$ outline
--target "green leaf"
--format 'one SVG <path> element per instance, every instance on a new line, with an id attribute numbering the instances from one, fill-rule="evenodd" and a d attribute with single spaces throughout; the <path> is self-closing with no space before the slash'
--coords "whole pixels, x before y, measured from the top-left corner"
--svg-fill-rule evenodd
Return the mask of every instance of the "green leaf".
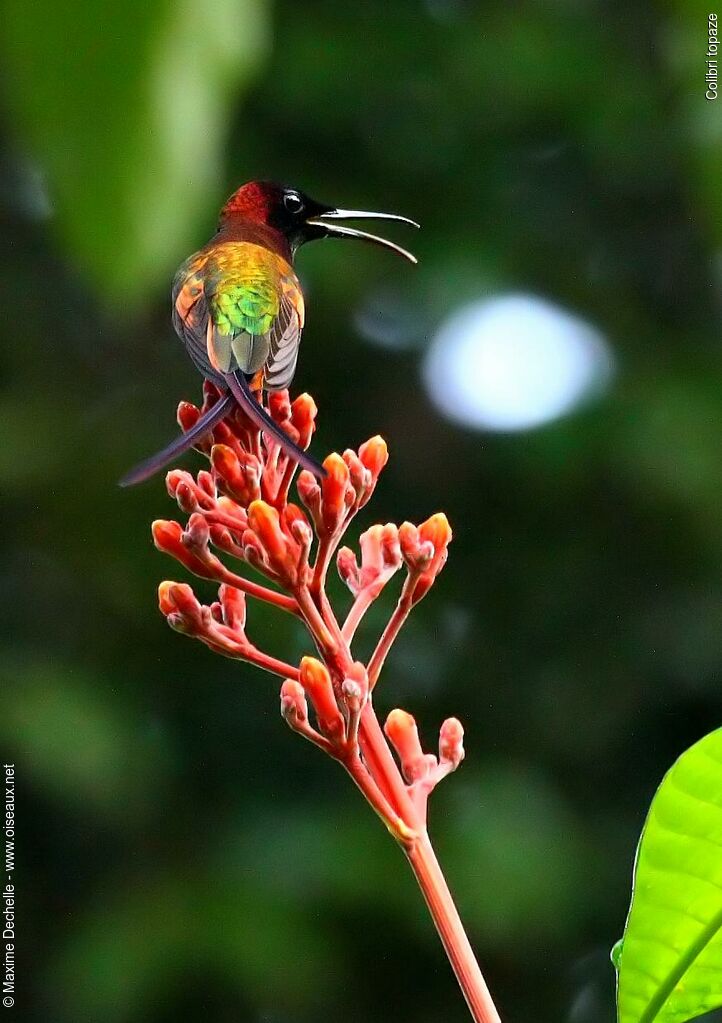
<path id="1" fill-rule="evenodd" d="M 267 50 L 268 35 L 265 0 L 216 0 L 208 11 L 191 0 L 128 0 L 121 4 L 95 4 L 86 0 L 11 0 L 6 6 L 2 46 L 8 106 L 21 144 L 31 149 L 45 172 L 61 240 L 104 294 L 133 303 L 166 278 L 194 240 L 211 207 L 222 197 L 221 163 L 230 117 L 239 89 L 249 82 Z"/>
<path id="2" fill-rule="evenodd" d="M 641 837 L 635 865 L 632 901 L 620 949 L 615 946 L 618 975 L 618 1023 L 680 1023 L 722 1006 L 722 729 L 717 729 L 683 754 L 666 775 L 654 798 Z"/>

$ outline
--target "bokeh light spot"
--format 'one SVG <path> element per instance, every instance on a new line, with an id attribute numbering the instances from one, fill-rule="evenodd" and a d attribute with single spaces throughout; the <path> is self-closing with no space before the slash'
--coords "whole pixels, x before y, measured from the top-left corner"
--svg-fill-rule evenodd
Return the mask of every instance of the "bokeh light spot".
<path id="1" fill-rule="evenodd" d="M 430 347 L 423 366 L 423 376 L 431 399 L 443 414 L 454 421 L 473 428 L 497 431 L 530 430 L 567 414 L 584 401 L 605 391 L 613 374 L 613 354 L 601 333 L 582 319 L 549 302 L 532 295 L 512 294 L 472 302 L 453 313 L 441 326 Z"/>

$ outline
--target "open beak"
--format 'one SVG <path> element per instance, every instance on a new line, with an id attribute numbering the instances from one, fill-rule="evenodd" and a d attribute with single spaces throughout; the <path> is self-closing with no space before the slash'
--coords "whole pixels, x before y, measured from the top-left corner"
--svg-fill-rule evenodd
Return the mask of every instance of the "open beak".
<path id="1" fill-rule="evenodd" d="M 329 237 L 346 237 L 364 240 L 393 251 L 415 264 L 417 260 L 413 254 L 385 238 L 354 228 L 339 225 L 333 222 L 337 220 L 370 219 L 402 222 L 419 229 L 419 224 L 408 218 L 399 215 L 375 212 L 337 209 L 333 209 L 319 215 L 309 218 L 307 223 L 324 228 Z"/>

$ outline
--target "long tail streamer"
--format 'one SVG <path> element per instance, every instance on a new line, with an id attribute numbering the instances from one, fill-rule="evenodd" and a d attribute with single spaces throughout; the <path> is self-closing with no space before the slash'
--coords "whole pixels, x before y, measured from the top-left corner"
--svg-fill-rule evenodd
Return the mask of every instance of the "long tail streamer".
<path id="1" fill-rule="evenodd" d="M 199 419 L 190 430 L 178 437 L 162 450 L 140 463 L 123 476 L 119 482 L 121 487 L 127 487 L 145 481 L 191 447 L 229 414 L 235 405 L 237 399 L 231 394 L 226 394 Z"/>
<path id="2" fill-rule="evenodd" d="M 245 377 L 240 371 L 226 375 L 225 379 L 234 398 L 249 417 L 263 432 L 271 435 L 290 459 L 296 462 L 319 478 L 324 478 L 327 474 L 325 469 L 294 442 L 270 416 L 263 407 L 256 399 Z"/>

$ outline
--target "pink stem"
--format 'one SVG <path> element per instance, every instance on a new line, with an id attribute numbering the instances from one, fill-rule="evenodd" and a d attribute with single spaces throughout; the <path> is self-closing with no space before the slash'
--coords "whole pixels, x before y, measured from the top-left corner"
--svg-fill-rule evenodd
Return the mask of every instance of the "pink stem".
<path id="1" fill-rule="evenodd" d="M 379 594 L 374 592 L 372 587 L 364 587 L 358 594 L 344 622 L 342 629 L 342 634 L 344 639 L 347 643 L 351 642 L 360 623 L 367 610 Z"/>
<path id="2" fill-rule="evenodd" d="M 301 675 L 298 668 L 261 651 L 247 642 L 232 640 L 221 633 L 216 634 L 211 630 L 204 633 L 198 633 L 198 638 L 211 648 L 225 656 L 246 661 L 284 679 L 288 678 L 298 681 Z"/>
<path id="3" fill-rule="evenodd" d="M 392 807 L 359 757 L 356 755 L 342 761 L 348 772 L 368 802 L 399 841 L 403 841 L 403 837 L 405 830 L 405 824 Z"/>
<path id="4" fill-rule="evenodd" d="M 298 465 L 294 461 L 289 460 L 282 477 L 274 503 L 276 507 L 281 508 L 286 503 L 290 487 Z"/>
<path id="5" fill-rule="evenodd" d="M 366 591 L 363 591 L 354 602 L 344 623 L 342 629 L 342 634 L 345 640 L 350 644 L 353 639 L 357 629 L 365 613 L 369 607 L 372 601 L 366 597 Z"/>
<path id="6" fill-rule="evenodd" d="M 415 831 L 423 827 L 423 823 L 418 816 L 412 799 L 389 748 L 369 697 L 361 715 L 359 731 L 359 744 L 370 773 L 397 813 L 404 821 L 410 830 Z"/>
<path id="7" fill-rule="evenodd" d="M 334 541 L 335 535 L 323 534 L 320 539 L 314 568 L 313 579 L 311 585 L 311 590 L 317 602 L 325 588 L 325 582 L 328 569 L 334 548 Z"/>
<path id="8" fill-rule="evenodd" d="M 288 678 L 298 680 L 300 676 L 297 668 L 293 666 L 253 648 L 251 652 L 244 654 L 244 658 L 262 669 L 277 675 L 285 679 Z"/>
<path id="9" fill-rule="evenodd" d="M 222 571 L 218 570 L 215 576 L 215 580 L 232 586 L 251 596 L 289 612 L 297 615 L 300 613 L 298 603 L 294 598 L 256 583 L 227 569 L 221 562 Z"/>
<path id="10" fill-rule="evenodd" d="M 500 1023 L 500 1018 L 469 942 L 445 879 L 427 834 L 423 832 L 416 842 L 404 848 L 426 902 L 435 925 L 475 1023 Z"/>
<path id="11" fill-rule="evenodd" d="M 389 651 L 407 618 L 413 605 L 411 597 L 416 579 L 410 575 L 407 579 L 396 607 L 368 663 L 368 676 L 371 689 L 375 686 Z"/>
<path id="12" fill-rule="evenodd" d="M 405 850 L 435 925 L 475 1023 L 500 1023 L 500 1019 L 466 934 L 428 836 L 422 816 L 423 811 L 406 786 L 386 740 L 369 697 L 360 717 L 359 742 L 364 761 L 345 765 L 374 810 L 379 814 Z M 409 578 L 393 615 L 374 654 L 376 679 L 389 648 L 410 611 L 414 580 Z M 301 588 L 296 595 L 302 612 L 317 641 L 323 646 L 328 633 L 328 624 L 320 614 L 308 591 Z M 331 627 L 337 641 L 332 646 L 333 658 L 341 668 L 352 659 L 345 639 L 332 613 Z M 368 674 L 371 680 L 371 661 Z"/>

